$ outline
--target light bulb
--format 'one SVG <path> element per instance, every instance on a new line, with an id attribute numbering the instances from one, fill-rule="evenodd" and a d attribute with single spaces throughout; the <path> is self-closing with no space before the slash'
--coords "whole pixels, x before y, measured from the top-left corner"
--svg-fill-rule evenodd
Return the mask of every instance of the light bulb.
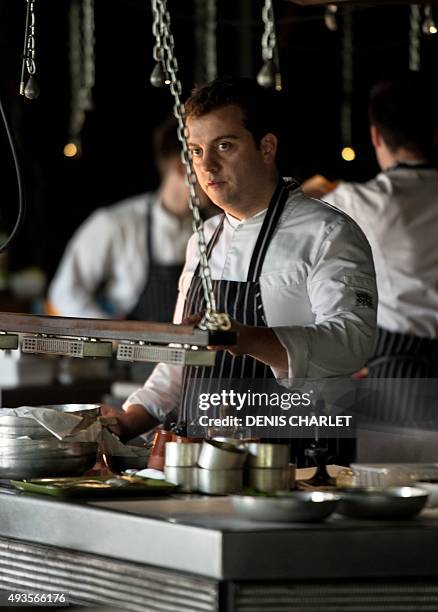
<path id="1" fill-rule="evenodd" d="M 437 33 L 438 31 L 437 27 L 432 17 L 427 17 L 424 21 L 422 25 L 422 30 L 424 34 L 428 35 L 432 35 Z"/>
<path id="2" fill-rule="evenodd" d="M 76 157 L 79 155 L 80 151 L 77 143 L 71 141 L 67 143 L 64 147 L 63 152 L 65 157 L 72 158 Z"/>
<path id="3" fill-rule="evenodd" d="M 351 147 L 344 147 L 342 150 L 341 155 L 344 161 L 348 161 L 348 162 L 352 161 L 356 158 L 356 154 L 353 148 Z"/>

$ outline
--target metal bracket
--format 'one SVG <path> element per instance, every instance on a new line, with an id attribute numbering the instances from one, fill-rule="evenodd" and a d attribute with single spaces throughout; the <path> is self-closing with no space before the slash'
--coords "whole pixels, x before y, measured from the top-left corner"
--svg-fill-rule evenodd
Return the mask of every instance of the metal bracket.
<path id="1" fill-rule="evenodd" d="M 0 349 L 7 350 L 5 349 L 10 349 L 14 350 L 18 348 L 18 346 L 19 336 L 15 334 L 1 333 L 0 334 Z"/>
<path id="2" fill-rule="evenodd" d="M 33 336 L 23 336 L 21 343 L 21 349 L 23 353 L 37 353 L 61 355 L 80 358 L 91 357 L 112 357 L 112 342 L 106 342 L 87 340 L 68 338 Z"/>
<path id="3" fill-rule="evenodd" d="M 143 362 L 162 362 L 175 365 L 210 366 L 214 365 L 216 353 L 208 350 L 188 347 L 174 346 L 144 345 L 123 343 L 119 343 L 117 351 L 117 359 L 121 361 L 127 361 L 132 362 L 136 361 Z"/>

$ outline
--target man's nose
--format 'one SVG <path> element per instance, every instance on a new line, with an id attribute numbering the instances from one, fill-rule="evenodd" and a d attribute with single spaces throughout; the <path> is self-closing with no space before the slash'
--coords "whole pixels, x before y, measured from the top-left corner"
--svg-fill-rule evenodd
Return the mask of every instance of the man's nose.
<path id="1" fill-rule="evenodd" d="M 219 165 L 217 157 L 214 152 L 210 151 L 205 151 L 202 160 L 202 169 L 207 172 L 213 172 L 217 170 Z"/>

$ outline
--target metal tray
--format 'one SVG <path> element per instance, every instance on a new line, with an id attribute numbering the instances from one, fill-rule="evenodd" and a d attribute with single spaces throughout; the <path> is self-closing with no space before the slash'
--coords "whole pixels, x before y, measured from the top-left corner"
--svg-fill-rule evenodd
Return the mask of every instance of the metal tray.
<path id="1" fill-rule="evenodd" d="M 106 497 L 157 496 L 172 494 L 179 486 L 162 480 L 148 479 L 142 478 L 134 479 L 125 486 L 117 486 L 106 481 L 116 480 L 107 477 L 96 477 L 86 478 L 82 477 L 74 478 L 49 478 L 25 480 L 11 480 L 11 483 L 20 490 L 24 492 L 48 495 L 60 498 L 83 498 Z"/>
<path id="2" fill-rule="evenodd" d="M 324 520 L 335 510 L 339 500 L 337 495 L 327 492 L 314 492 L 293 491 L 289 492 L 281 492 L 267 496 L 230 496 L 230 500 L 233 507 L 242 517 L 252 520 L 275 522 L 318 522 Z"/>

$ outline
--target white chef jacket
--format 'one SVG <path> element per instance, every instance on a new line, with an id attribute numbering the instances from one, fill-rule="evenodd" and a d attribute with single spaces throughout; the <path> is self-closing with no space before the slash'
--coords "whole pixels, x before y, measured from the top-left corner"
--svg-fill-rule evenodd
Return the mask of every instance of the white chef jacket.
<path id="1" fill-rule="evenodd" d="M 396 167 L 380 173 L 372 180 L 363 184 L 351 183 L 342 183 L 323 199 L 350 215 L 358 223 L 369 240 L 374 258 L 379 296 L 378 325 L 388 331 L 430 338 L 438 338 L 438 171 L 434 169 L 416 169 L 412 164 L 412 168 Z"/>
<path id="2" fill-rule="evenodd" d="M 369 356 L 373 346 L 376 318 L 377 296 L 373 263 L 370 249 L 364 234 L 350 218 L 324 203 L 304 196 L 300 189 L 295 189 L 290 195 L 273 236 L 265 258 L 260 279 L 261 296 L 267 325 L 272 327 L 288 355 L 288 371 L 272 370 L 277 378 L 295 378 L 332 376 L 349 374 L 362 367 Z M 213 280 L 246 281 L 251 256 L 266 213 L 266 209 L 253 217 L 240 221 L 227 214 L 222 232 L 210 256 L 210 265 Z M 131 404 L 142 404 L 158 421 L 163 421 L 167 413 L 178 406 L 181 387 L 182 367 L 159 363 L 143 387 L 132 394 L 123 405 L 125 409 Z M 179 293 L 173 322 L 180 323 L 183 312 L 184 301 L 199 260 L 196 239 L 194 235 L 188 243 L 186 262 L 179 283 Z M 222 218 L 217 216 L 207 221 L 204 226 L 207 242 Z"/>
<path id="3" fill-rule="evenodd" d="M 151 207 L 152 229 L 152 252 L 154 260 L 162 264 L 183 263 L 188 240 L 192 233 L 191 218 L 178 219 L 162 206 L 156 193 L 147 193 L 130 198 L 112 206 L 96 210 L 77 230 L 68 245 L 48 293 L 49 302 L 62 316 L 105 318 L 110 316 L 96 302 L 96 292 L 104 282 L 105 301 L 110 303 L 115 315 L 127 315 L 135 307 L 147 281 L 148 267 L 147 230 L 147 210 Z"/>

